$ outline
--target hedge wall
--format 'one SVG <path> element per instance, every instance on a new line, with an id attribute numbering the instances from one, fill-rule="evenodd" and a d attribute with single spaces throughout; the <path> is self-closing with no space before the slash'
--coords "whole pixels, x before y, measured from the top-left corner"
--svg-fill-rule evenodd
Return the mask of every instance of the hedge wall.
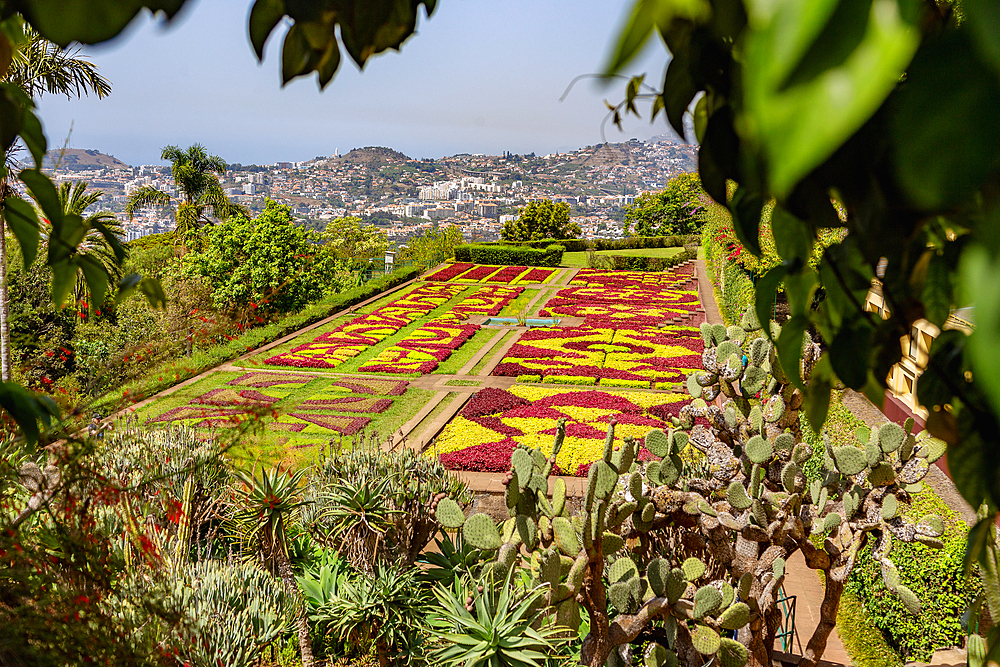
<path id="1" fill-rule="evenodd" d="M 512 245 L 536 248 L 545 248 L 552 244 L 564 245 L 566 252 L 581 252 L 589 249 L 600 250 L 613 250 L 678 247 L 694 243 L 701 243 L 701 234 L 693 234 L 692 235 L 647 237 L 630 237 L 618 239 L 548 239 L 537 241 L 484 243 L 480 245 Z M 462 261 L 456 256 L 457 261 Z"/>
<path id="2" fill-rule="evenodd" d="M 455 260 L 459 262 L 473 262 L 479 264 L 494 265 L 558 267 L 561 263 L 565 249 L 563 245 L 550 243 L 543 248 L 536 248 L 517 245 L 482 244 L 468 244 L 457 246 L 455 250 Z"/>
<path id="3" fill-rule="evenodd" d="M 661 272 L 697 257 L 697 250 L 685 250 L 670 257 L 659 257 L 627 256 L 623 255 L 599 256 L 595 259 L 601 268 L 620 270 Z"/>

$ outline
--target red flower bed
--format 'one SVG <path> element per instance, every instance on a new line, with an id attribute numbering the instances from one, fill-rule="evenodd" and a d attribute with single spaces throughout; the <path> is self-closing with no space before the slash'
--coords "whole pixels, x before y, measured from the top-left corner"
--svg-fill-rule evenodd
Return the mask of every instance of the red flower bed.
<path id="1" fill-rule="evenodd" d="M 529 404 L 528 401 L 507 391 L 491 387 L 487 387 L 477 392 L 463 409 L 462 415 L 468 419 L 494 414 Z"/>
<path id="2" fill-rule="evenodd" d="M 528 268 L 524 266 L 509 266 L 502 269 L 490 278 L 489 278 L 488 282 L 494 283 L 508 283 L 516 278 Z"/>
<path id="3" fill-rule="evenodd" d="M 428 281 L 440 281 L 445 282 L 451 280 L 472 268 L 475 264 L 471 263 L 456 263 L 444 268 L 427 278 Z"/>
<path id="4" fill-rule="evenodd" d="M 497 266 L 477 266 L 476 267 L 459 276 L 462 281 L 481 281 L 499 270 Z"/>
<path id="5" fill-rule="evenodd" d="M 527 283 L 537 282 L 541 283 L 547 279 L 554 273 L 555 269 L 542 269 L 534 268 L 520 281 Z"/>
<path id="6" fill-rule="evenodd" d="M 439 460 L 447 469 L 456 470 L 503 472 L 509 471 L 512 453 L 517 443 L 511 438 L 499 442 L 477 445 L 455 452 L 440 455 Z"/>

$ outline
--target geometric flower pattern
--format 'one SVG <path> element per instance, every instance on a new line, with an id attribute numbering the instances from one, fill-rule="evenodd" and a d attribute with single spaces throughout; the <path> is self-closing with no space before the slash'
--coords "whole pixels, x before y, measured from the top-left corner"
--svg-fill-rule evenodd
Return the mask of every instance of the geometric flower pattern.
<path id="1" fill-rule="evenodd" d="M 367 364 L 358 369 L 362 372 L 408 373 L 428 373 L 434 370 L 440 362 L 446 359 L 459 347 L 479 330 L 479 325 L 461 325 L 448 320 L 436 319 L 418 328 L 396 344 L 383 350 Z"/>
<path id="2" fill-rule="evenodd" d="M 463 290 L 464 286 L 445 283 L 434 283 L 421 286 L 397 300 L 370 313 L 356 318 L 332 331 L 319 335 L 312 341 L 296 347 L 286 353 L 273 356 L 265 360 L 266 364 L 283 366 L 333 368 L 393 334 L 453 298 Z"/>
<path id="3" fill-rule="evenodd" d="M 510 402 L 514 407 L 483 415 L 477 410 L 470 418 L 463 414 L 455 417 L 445 428 L 429 452 L 439 455 L 441 462 L 450 469 L 504 471 L 509 469 L 511 452 L 518 443 L 541 450 L 545 456 L 550 456 L 557 419 L 567 418 L 566 438 L 556 460 L 557 474 L 586 475 L 592 462 L 601 457 L 609 421 L 613 418 L 618 422 L 615 431 L 616 441 L 630 436 L 642 439 L 651 427 L 664 428 L 662 416 L 675 411 L 692 398 L 686 394 L 591 390 L 570 391 L 537 387 L 515 386 L 508 393 L 523 400 Z M 647 460 L 653 457 L 642 447 L 639 458 Z"/>

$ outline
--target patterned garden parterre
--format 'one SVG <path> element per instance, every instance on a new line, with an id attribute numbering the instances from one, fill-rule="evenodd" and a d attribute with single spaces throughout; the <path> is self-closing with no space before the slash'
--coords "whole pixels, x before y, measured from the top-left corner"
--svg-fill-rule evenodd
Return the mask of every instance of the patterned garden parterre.
<path id="1" fill-rule="evenodd" d="M 555 268 L 539 267 L 513 266 L 479 265 L 467 263 L 456 263 L 444 268 L 428 277 L 427 281 L 435 281 L 467 283 L 494 283 L 514 285 L 519 284 L 541 284 L 548 283 L 560 269 Z"/>
<path id="2" fill-rule="evenodd" d="M 689 395 L 676 393 L 585 390 L 565 390 L 515 385 L 510 391 L 490 388 L 480 390 L 458 415 L 446 427 L 428 453 L 439 456 L 444 465 L 452 469 L 502 472 L 509 469 L 511 453 L 517 443 L 540 449 L 546 456 L 550 456 L 557 420 L 563 417 L 567 418 L 566 439 L 555 461 L 560 474 L 586 476 L 590 464 L 602 456 L 609 420 L 616 419 L 616 439 L 627 437 L 641 438 L 652 428 L 663 428 L 667 417 L 678 413 L 681 407 L 691 400 Z M 653 457 L 643 448 L 638 456 L 647 460 Z"/>

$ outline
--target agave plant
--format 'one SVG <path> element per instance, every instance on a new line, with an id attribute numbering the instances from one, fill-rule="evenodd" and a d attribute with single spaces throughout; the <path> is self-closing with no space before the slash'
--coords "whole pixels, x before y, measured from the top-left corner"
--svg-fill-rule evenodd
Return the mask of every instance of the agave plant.
<path id="1" fill-rule="evenodd" d="M 280 576 L 290 594 L 298 596 L 298 589 L 293 575 L 288 553 L 288 539 L 285 522 L 292 517 L 303 503 L 300 499 L 299 485 L 305 474 L 304 469 L 294 473 L 263 469 L 258 473 L 249 473 L 238 470 L 235 474 L 245 487 L 237 491 L 242 509 L 235 516 L 236 521 L 249 528 L 249 538 L 258 546 L 258 556 L 263 567 Z M 312 663 L 312 654 L 307 621 L 303 613 L 298 620 L 298 633 L 303 665 L 309 667 Z"/>
<path id="2" fill-rule="evenodd" d="M 400 511 L 393 509 L 391 501 L 393 487 L 399 482 L 395 476 L 378 479 L 366 479 L 360 482 L 344 480 L 320 495 L 321 508 L 319 512 L 318 521 L 327 534 L 327 545 L 336 545 L 354 567 L 361 571 L 372 573 L 388 532 L 393 526 L 393 515 Z"/>
<path id="3" fill-rule="evenodd" d="M 419 561 L 427 566 L 421 573 L 422 578 L 429 581 L 451 586 L 459 579 L 478 576 L 487 556 L 492 556 L 492 552 L 486 552 L 471 545 L 465 540 L 461 533 L 450 534 L 445 533 L 436 542 L 437 551 L 427 551 Z"/>
<path id="4" fill-rule="evenodd" d="M 329 631 L 350 648 L 363 652 L 373 649 L 380 666 L 411 664 L 418 659 L 424 619 L 428 611 L 425 593 L 421 590 L 415 569 L 404 569 L 394 566 L 377 568 L 373 574 L 359 573 L 344 580 L 339 591 L 315 611 L 313 618 L 328 625 Z"/>
<path id="5" fill-rule="evenodd" d="M 441 644 L 430 655 L 432 664 L 459 667 L 540 667 L 549 665 L 560 644 L 564 642 L 565 628 L 553 625 L 544 625 L 536 630 L 542 592 L 536 588 L 518 596 L 512 583 L 513 567 L 501 585 L 497 585 L 489 578 L 473 589 L 469 579 L 461 579 L 453 587 L 437 586 L 433 591 L 439 605 L 438 614 L 431 619 L 431 625 Z"/>

